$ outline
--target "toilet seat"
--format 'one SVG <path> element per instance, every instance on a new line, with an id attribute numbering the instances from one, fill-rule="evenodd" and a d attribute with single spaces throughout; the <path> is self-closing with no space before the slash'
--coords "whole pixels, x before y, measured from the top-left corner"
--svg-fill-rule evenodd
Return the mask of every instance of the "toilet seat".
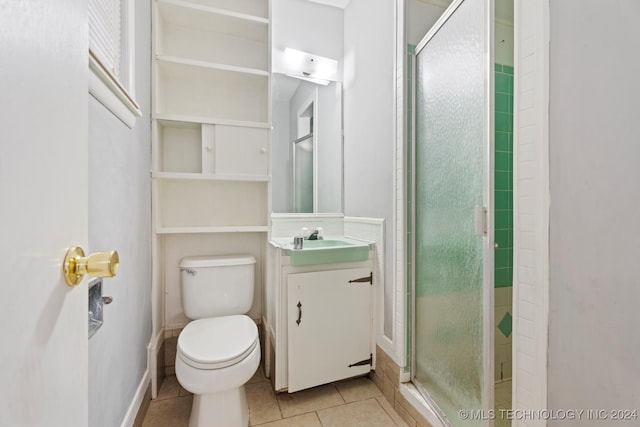
<path id="1" fill-rule="evenodd" d="M 214 318 L 201 319 L 190 322 L 179 335 L 177 346 L 178 354 L 186 364 L 194 368 L 207 370 L 220 369 L 236 364 L 246 358 L 258 344 L 258 333 L 256 325 L 247 315 L 234 315 Z"/>

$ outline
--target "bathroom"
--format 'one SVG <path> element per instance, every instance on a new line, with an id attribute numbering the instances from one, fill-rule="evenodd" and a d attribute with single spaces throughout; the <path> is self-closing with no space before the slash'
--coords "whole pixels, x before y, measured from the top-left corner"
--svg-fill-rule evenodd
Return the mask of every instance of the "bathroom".
<path id="1" fill-rule="evenodd" d="M 136 96 L 129 111 L 114 113 L 97 93 L 95 75 L 87 72 L 86 3 L 79 0 L 67 2 L 65 8 L 9 2 L 0 17 L 1 57 L 18 59 L 0 70 L 4 99 L 5 139 L 0 148 L 0 182 L 4 244 L 2 269 L 6 294 L 0 309 L 7 328 L 2 351 L 0 425 L 137 426 L 148 405 L 156 405 L 159 383 L 172 377 L 170 345 L 187 320 L 180 309 L 178 261 L 185 256 L 249 253 L 256 259 L 256 290 L 250 316 L 264 327 L 268 238 L 298 235 L 302 227 L 373 242 L 375 371 L 369 376 L 380 392 L 374 399 L 393 423 L 392 412 L 408 425 L 441 425 L 439 416 L 412 387 L 408 330 L 407 222 L 404 138 L 408 119 L 405 88 L 407 44 L 417 44 L 428 28 L 418 29 L 414 38 L 409 37 L 419 7 L 444 10 L 449 2 L 387 1 L 309 2 L 319 20 L 332 18 L 333 25 L 323 23 L 324 41 L 313 35 L 311 20 L 286 21 L 303 32 L 298 49 L 341 61 L 343 141 L 341 210 L 318 213 L 311 220 L 276 203 L 276 179 L 246 181 L 221 189 L 209 181 L 197 183 L 190 192 L 216 190 L 221 198 L 244 193 L 243 206 L 258 206 L 251 218 L 238 216 L 238 229 L 211 230 L 218 224 L 201 223 L 199 233 L 177 229 L 187 226 L 180 214 L 181 204 L 158 212 L 158 195 L 171 199 L 185 187 L 184 177 L 151 176 L 162 162 L 153 146 L 163 119 L 156 92 L 164 77 L 151 80 L 158 58 L 150 55 L 158 42 L 151 19 L 156 2 L 126 1 L 131 41 L 124 84 Z M 571 407 L 630 410 L 638 406 L 636 361 L 640 345 L 624 333 L 634 321 L 637 286 L 637 230 L 635 187 L 614 184 L 637 182 L 637 119 L 619 111 L 637 112 L 636 98 L 639 60 L 618 53 L 638 50 L 637 5 L 616 1 L 617 8 L 569 0 L 565 2 L 515 2 L 512 62 L 494 57 L 504 76 L 513 70 L 513 93 L 507 76 L 506 93 L 500 90 L 494 63 L 496 122 L 496 191 L 513 191 L 513 237 L 495 250 L 514 253 L 499 265 L 496 251 L 495 290 L 490 302 L 495 350 L 491 383 L 513 377 L 513 408 L 567 409 Z M 116 249 L 121 257 L 118 275 L 103 281 L 102 292 L 113 301 L 104 307 L 104 325 L 87 341 L 85 324 L 88 280 L 69 288 L 60 274 L 64 252 L 70 246 L 81 246 L 90 253 Z M 511 133 L 498 125 L 499 99 L 514 94 L 513 113 L 512 135 L 505 150 L 498 150 L 499 132 Z M 271 0 L 271 37 L 277 40 L 277 0 Z M 191 125 L 176 130 L 192 139 L 199 129 Z M 514 173 L 506 178 L 506 189 L 498 189 L 498 172 Z M 498 170 L 498 152 L 509 154 L 505 170 Z M 288 13 L 301 9 L 303 0 L 289 0 Z M 582 425 L 556 419 L 534 425 Z M 587 236 L 606 228 L 597 246 Z M 496 44 L 509 39 L 497 35 L 503 19 L 496 19 Z M 615 154 L 601 143 L 614 140 L 618 145 Z M 607 75 L 608 88 L 591 86 Z M 606 378 L 591 368 L 606 365 Z M 193 168 L 191 153 L 180 167 Z M 610 41 L 603 45 L 594 27 Z M 512 425 L 533 425 L 515 418 Z M 41 221 L 44 205 L 50 219 Z M 615 278 L 616 287 L 603 286 Z"/>
<path id="2" fill-rule="evenodd" d="M 246 25 L 254 43 L 234 43 L 234 50 L 247 52 L 243 57 L 215 57 L 184 42 L 173 17 L 180 13 L 161 2 L 157 4 L 156 49 L 152 58 L 186 56 L 196 60 L 258 70 L 245 79 L 255 94 L 251 107 L 225 98 L 223 103 L 194 106 L 195 90 L 186 103 L 172 94 L 182 71 L 189 81 L 197 81 L 195 70 L 179 70 L 169 59 L 152 61 L 158 95 L 152 131 L 152 210 L 154 214 L 153 258 L 163 260 L 156 265 L 153 289 L 163 296 L 157 306 L 152 306 L 156 318 L 148 357 L 160 385 L 164 376 L 180 380 L 176 355 L 178 336 L 190 320 L 185 314 L 181 260 L 186 257 L 242 254 L 256 259 L 254 299 L 248 316 L 256 321 L 260 335 L 263 369 L 277 391 L 294 390 L 291 368 L 284 368 L 282 328 L 277 328 L 281 307 L 279 290 L 271 276 L 278 273 L 269 241 L 283 238 L 291 241 L 305 226 L 310 232 L 322 227 L 324 235 L 363 239 L 376 243 L 374 261 L 340 264 L 340 270 L 369 267 L 362 277 L 374 273 L 376 286 L 359 285 L 381 306 L 384 292 L 391 293 L 391 266 L 384 261 L 392 258 L 391 247 L 382 244 L 393 239 L 392 229 L 384 226 L 386 218 L 392 219 L 394 172 L 383 159 L 393 157 L 393 122 L 393 96 L 394 2 L 371 11 L 365 4 L 349 4 L 346 8 L 299 0 L 275 0 L 265 10 L 266 1 L 248 1 L 232 8 L 238 13 L 249 13 L 261 19 L 269 16 L 270 35 L 263 32 L 257 19 Z M 254 165 L 220 171 L 234 161 L 223 162 L 219 148 L 224 136 L 217 133 L 223 126 L 240 121 L 258 135 L 269 116 L 272 128 L 269 153 L 257 153 Z M 311 53 L 316 62 L 326 58 L 333 63 L 332 83 L 324 86 L 288 76 L 301 74 L 287 53 L 290 49 Z M 313 163 L 305 168 L 312 171 L 313 186 L 302 192 L 313 206 L 295 201 L 301 182 L 294 177 L 293 163 L 302 157 L 293 153 L 291 142 L 312 132 Z M 375 335 L 384 328 L 384 318 L 366 304 L 376 328 L 367 328 L 360 336 L 366 339 L 364 351 L 349 363 L 369 358 L 375 351 Z M 367 107 L 367 121 L 360 120 L 364 94 L 380 82 L 388 82 L 377 89 L 380 102 L 373 108 Z M 242 181 L 188 179 L 188 174 L 210 174 L 243 175 Z M 216 215 L 210 206 L 203 208 L 201 200 L 209 197 L 213 193 L 220 204 L 228 206 L 228 214 Z M 359 188 L 365 180 L 382 189 L 380 197 L 362 199 Z M 193 125 L 175 122 L 185 117 L 212 116 L 223 120 Z M 362 36 L 381 24 L 387 29 L 373 46 Z M 206 132 L 214 133 L 213 162 L 207 155 Z M 212 40 L 216 33 L 199 25 L 197 39 Z M 251 410 L 250 423 L 278 420 Z M 271 60 L 271 87 L 260 73 L 268 67 L 267 57 Z M 311 314 L 309 304 L 302 300 L 303 327 Z M 250 411 L 252 394 L 261 384 L 247 384 Z M 265 102 L 264 92 L 271 89 L 272 107 Z M 294 273 L 310 273 L 313 269 L 291 267 Z M 271 155 L 270 168 L 263 169 L 265 154 Z M 246 159 L 254 159 L 253 152 L 239 153 Z M 374 409 L 387 417 L 379 402 Z M 275 403 L 272 392 L 262 397 Z M 158 405 L 151 403 L 149 417 Z M 302 123 L 306 130 L 292 129 Z M 358 146 L 367 140 L 367 149 Z M 369 380 L 369 389 L 378 390 Z M 227 86 L 237 84 L 229 78 Z M 272 179 L 265 179 L 269 169 Z"/>

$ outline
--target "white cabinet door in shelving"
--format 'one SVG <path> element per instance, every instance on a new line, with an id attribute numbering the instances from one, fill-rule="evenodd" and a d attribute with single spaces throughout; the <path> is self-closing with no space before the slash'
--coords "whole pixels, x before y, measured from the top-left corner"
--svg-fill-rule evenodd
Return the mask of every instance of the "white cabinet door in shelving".
<path id="1" fill-rule="evenodd" d="M 268 129 L 252 128 L 232 126 L 215 125 L 215 173 L 220 174 L 247 175 L 267 175 L 268 171 Z"/>
<path id="2" fill-rule="evenodd" d="M 354 280 L 370 276 L 370 269 L 358 268 L 295 274 L 288 274 L 288 391 L 293 392 L 344 378 L 365 374 L 370 371 L 371 345 L 371 293 L 372 285 L 368 282 L 354 282 Z"/>

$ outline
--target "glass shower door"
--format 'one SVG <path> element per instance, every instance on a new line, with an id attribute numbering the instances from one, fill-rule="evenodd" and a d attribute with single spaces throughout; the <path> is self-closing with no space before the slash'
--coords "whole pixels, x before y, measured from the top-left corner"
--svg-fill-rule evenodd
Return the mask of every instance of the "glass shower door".
<path id="1" fill-rule="evenodd" d="M 491 211 L 492 160 L 491 147 L 492 118 L 491 114 L 492 58 L 491 38 L 493 9 L 492 0 L 464 0 L 455 2 L 416 49 L 414 81 L 415 92 L 414 187 L 415 194 L 414 231 L 415 235 L 414 266 L 414 341 L 413 370 L 414 382 L 427 398 L 437 405 L 443 417 L 455 426 L 488 426 L 490 414 L 487 410 L 493 407 L 492 382 L 492 289 L 493 235 L 487 216 Z"/>

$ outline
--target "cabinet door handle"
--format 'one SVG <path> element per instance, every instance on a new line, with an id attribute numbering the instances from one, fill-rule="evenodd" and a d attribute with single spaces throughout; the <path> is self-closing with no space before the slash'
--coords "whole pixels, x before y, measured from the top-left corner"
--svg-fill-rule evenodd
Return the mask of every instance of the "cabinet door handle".
<path id="1" fill-rule="evenodd" d="M 300 322 L 301 324 L 302 311 L 301 309 L 302 305 L 300 301 L 299 301 L 297 305 L 298 311 L 298 320 L 297 318 L 296 323 L 299 327 Z"/>

